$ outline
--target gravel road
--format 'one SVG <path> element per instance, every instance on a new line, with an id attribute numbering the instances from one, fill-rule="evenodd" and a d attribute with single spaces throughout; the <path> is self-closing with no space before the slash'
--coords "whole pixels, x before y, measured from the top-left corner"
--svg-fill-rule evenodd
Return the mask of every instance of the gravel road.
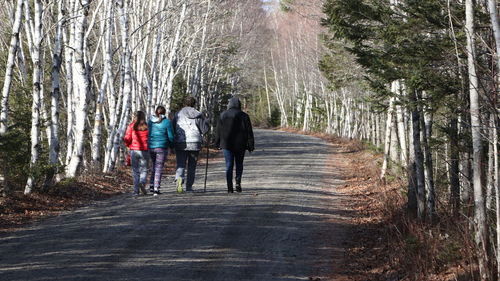
<path id="1" fill-rule="evenodd" d="M 335 186 L 342 184 L 338 170 L 327 168 L 333 148 L 321 139 L 278 131 L 256 130 L 256 151 L 246 157 L 241 193 L 228 194 L 224 180 L 224 164 L 220 161 L 209 166 L 207 193 L 202 193 L 204 166 L 199 166 L 195 194 L 175 194 L 172 181 L 165 182 L 164 193 L 157 197 L 148 196 L 133 198 L 128 194 L 115 197 L 36 223 L 18 231 L 0 235 L 0 280 L 232 280 L 330 280 L 338 270 L 337 265 L 343 255 L 342 244 L 348 226 L 342 222 L 341 196 L 335 193 Z"/>

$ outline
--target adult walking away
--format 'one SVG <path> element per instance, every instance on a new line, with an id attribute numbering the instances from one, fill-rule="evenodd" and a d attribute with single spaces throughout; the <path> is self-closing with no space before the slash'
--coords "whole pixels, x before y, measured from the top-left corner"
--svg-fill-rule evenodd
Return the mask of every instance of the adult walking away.
<path id="1" fill-rule="evenodd" d="M 192 187 L 194 183 L 197 161 L 202 146 L 203 136 L 209 129 L 209 124 L 203 114 L 194 108 L 196 104 L 196 99 L 190 96 L 185 98 L 184 102 L 184 106 L 180 111 L 175 114 L 173 122 L 176 159 L 177 168 L 176 169 L 176 180 L 177 192 L 181 193 L 183 190 L 182 185 L 185 181 L 185 188 L 186 192 L 191 192 L 193 191 Z M 187 161 L 187 175 L 185 178 L 186 163 Z"/>
<path id="2" fill-rule="evenodd" d="M 241 110 L 241 103 L 238 97 L 232 97 L 229 101 L 227 110 L 221 113 L 217 126 L 217 131 L 215 145 L 219 148 L 223 149 L 223 152 L 226 164 L 226 176 L 228 192 L 233 194 L 233 168 L 236 163 L 236 192 L 242 192 L 241 182 L 243 171 L 243 163 L 246 149 L 251 153 L 254 149 L 254 137 L 251 122 L 249 116 Z"/>
<path id="3" fill-rule="evenodd" d="M 134 115 L 134 119 L 127 129 L 124 138 L 124 142 L 130 151 L 131 162 L 134 184 L 134 190 L 133 195 L 135 196 L 139 195 L 139 188 L 145 196 L 147 193 L 145 187 L 148 170 L 149 155 L 148 150 L 148 125 L 147 125 L 145 113 L 141 111 L 137 111 Z"/>
<path id="4" fill-rule="evenodd" d="M 168 156 L 168 148 L 173 148 L 174 140 L 173 129 L 171 121 L 165 116 L 167 110 L 162 106 L 158 106 L 155 111 L 155 115 L 151 116 L 148 122 L 148 129 L 149 133 L 148 138 L 148 144 L 150 155 L 152 162 L 152 166 L 150 180 L 150 192 L 153 192 L 153 196 L 160 194 L 161 179 L 164 168 L 164 164 Z"/>

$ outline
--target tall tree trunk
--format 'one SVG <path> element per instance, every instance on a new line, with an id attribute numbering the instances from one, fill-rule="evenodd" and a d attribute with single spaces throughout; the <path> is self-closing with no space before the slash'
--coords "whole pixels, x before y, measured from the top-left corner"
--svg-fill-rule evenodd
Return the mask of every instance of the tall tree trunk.
<path id="1" fill-rule="evenodd" d="M 19 45 L 19 35 L 21 28 L 22 17 L 23 7 L 24 0 L 18 0 L 16 5 L 14 17 L 14 21 L 13 25 L 6 68 L 5 73 L 4 82 L 2 90 L 2 97 L 0 105 L 0 136 L 5 134 L 7 132 L 8 122 L 9 99 L 12 80 L 14 65 L 15 67 L 15 60 L 17 53 Z M 2 184 L 1 180 L 0 184 Z"/>
<path id="2" fill-rule="evenodd" d="M 488 242 L 489 237 L 488 232 L 485 204 L 485 199 L 483 193 L 482 165 L 481 161 L 482 157 L 481 152 L 482 148 L 480 111 L 479 84 L 476 70 L 475 45 L 475 36 L 474 9 L 473 0 L 465 0 L 466 16 L 466 20 L 465 29 L 467 40 L 468 71 L 469 79 L 470 110 L 472 138 L 473 160 L 473 175 L 474 207 L 475 240 L 477 245 L 479 266 L 480 275 L 481 279 L 486 281 L 491 280 L 489 269 Z"/>
<path id="3" fill-rule="evenodd" d="M 426 206 L 426 217 L 429 222 L 432 222 L 435 209 L 435 196 L 434 185 L 433 162 L 432 153 L 429 141 L 432 135 L 433 116 L 430 107 L 426 106 L 423 113 L 423 119 L 421 123 L 423 128 L 422 133 L 422 142 L 424 150 L 424 168 L 425 184 Z M 424 98 L 425 99 L 427 98 L 425 92 L 423 92 Z"/>
<path id="4" fill-rule="evenodd" d="M 54 166 L 52 175 L 48 175 L 46 182 L 46 185 L 51 185 L 54 175 L 58 172 L 55 166 L 57 166 L 59 161 L 60 146 L 59 139 L 59 113 L 60 91 L 60 75 L 62 63 L 63 26 L 65 25 L 66 16 L 65 5 L 65 1 L 58 1 L 58 15 L 56 27 L 56 32 L 54 42 L 54 46 L 52 60 L 52 80 L 51 103 L 50 135 L 49 150 L 49 163 Z"/>
<path id="5" fill-rule="evenodd" d="M 384 157 L 381 171 L 380 178 L 383 180 L 385 177 L 389 159 L 391 134 L 392 123 L 392 118 L 394 110 L 394 106 L 395 98 L 391 97 L 389 101 L 389 103 L 387 113 L 387 117 L 386 121 L 384 143 Z M 392 90 L 395 91 L 396 83 L 397 82 L 393 82 L 392 85 Z"/>
<path id="6" fill-rule="evenodd" d="M 8 123 L 9 99 L 12 80 L 13 72 L 15 64 L 15 59 L 19 49 L 19 34 L 21 29 L 21 25 L 23 9 L 23 0 L 18 0 L 17 3 L 14 14 L 14 19 L 8 57 L 5 72 L 4 82 L 2 90 L 2 97 L 0 105 L 0 136 L 3 136 L 7 131 Z M 5 177 L 7 173 L 7 163 L 4 163 L 4 159 L 0 164 L 2 168 L 0 168 L 0 196 L 5 196 L 9 192 L 8 187 L 5 182 Z"/>
<path id="7" fill-rule="evenodd" d="M 90 82 L 88 78 L 89 76 L 87 72 L 86 61 L 84 53 L 86 48 L 85 34 L 87 25 L 87 19 L 90 0 L 81 0 L 75 2 L 74 10 L 75 12 L 75 22 L 74 26 L 75 30 L 75 34 L 72 44 L 74 51 L 73 73 L 74 89 L 75 109 L 74 145 L 70 161 L 66 169 L 66 177 L 75 177 L 79 167 L 83 160 L 84 147 L 85 141 L 85 134 L 88 103 L 88 99 L 90 96 Z"/>
<path id="8" fill-rule="evenodd" d="M 38 162 L 40 147 L 40 107 L 42 95 L 41 91 L 42 83 L 43 83 L 42 78 L 43 65 L 42 60 L 42 46 L 43 34 L 42 36 L 43 28 L 42 23 L 43 5 L 41 0 L 35 0 L 34 5 L 34 28 L 32 52 L 33 70 L 32 108 L 31 141 L 31 152 L 30 169 L 32 170 Z M 29 175 L 23 194 L 27 194 L 31 193 L 34 183 L 34 179 L 33 175 Z"/>
<path id="9" fill-rule="evenodd" d="M 103 104 L 106 90 L 108 87 L 108 81 L 111 75 L 112 55 L 112 32 L 111 34 L 112 26 L 112 11 L 113 7 L 111 3 L 106 3 L 105 6 L 106 11 L 105 15 L 105 19 L 101 26 L 102 26 L 101 32 L 104 32 L 104 43 L 102 48 L 104 60 L 104 70 L 98 96 L 96 103 L 96 109 L 91 148 L 92 166 L 97 169 L 101 163 L 101 148 L 102 138 L 103 116 Z"/>
<path id="10" fill-rule="evenodd" d="M 269 121 L 271 121 L 271 106 L 270 101 L 269 88 L 267 76 L 267 73 L 265 65 L 264 64 L 263 70 L 264 68 L 264 76 L 265 86 L 266 96 L 267 102 L 268 116 Z"/>
<path id="11" fill-rule="evenodd" d="M 496 53 L 496 58 L 497 74 L 498 76 L 500 73 L 500 26 L 498 17 L 497 6 L 497 1 L 495 0 L 487 0 L 488 2 L 488 6 L 493 33 L 495 39 Z M 499 279 L 500 277 L 500 272 L 499 274 Z"/>
<path id="12" fill-rule="evenodd" d="M 450 121 L 450 133 L 449 137 L 450 145 L 450 172 L 449 170 L 450 178 L 450 203 L 454 216 L 458 216 L 460 208 L 460 182 L 459 177 L 460 169 L 459 171 L 460 155 L 459 151 L 458 128 L 458 119 L 454 113 Z"/>
<path id="13" fill-rule="evenodd" d="M 415 179 L 415 185 L 417 201 L 417 218 L 422 221 L 425 217 L 426 202 L 425 187 L 424 160 L 421 142 L 420 138 L 421 130 L 420 122 L 421 114 L 419 106 L 417 103 L 420 98 L 417 91 L 413 91 L 415 92 L 411 95 L 414 106 L 412 110 L 413 148 L 414 150 Z"/>

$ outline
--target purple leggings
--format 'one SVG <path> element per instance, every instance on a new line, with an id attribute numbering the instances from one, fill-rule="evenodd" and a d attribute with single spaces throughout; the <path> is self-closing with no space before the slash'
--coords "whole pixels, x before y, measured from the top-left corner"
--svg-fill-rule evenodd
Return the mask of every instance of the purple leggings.
<path id="1" fill-rule="evenodd" d="M 151 176 L 150 181 L 150 185 L 154 186 L 154 189 L 157 190 L 160 188 L 161 181 L 161 177 L 163 173 L 164 164 L 167 158 L 168 154 L 167 149 L 163 148 L 154 148 L 149 150 L 152 162 Z"/>

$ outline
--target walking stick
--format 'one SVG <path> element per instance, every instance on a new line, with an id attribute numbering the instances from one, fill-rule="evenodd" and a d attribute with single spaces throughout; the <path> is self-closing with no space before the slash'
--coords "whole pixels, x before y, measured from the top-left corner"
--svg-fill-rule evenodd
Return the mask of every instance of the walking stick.
<path id="1" fill-rule="evenodd" d="M 204 188 L 204 192 L 206 192 L 207 178 L 208 168 L 209 152 L 209 146 L 208 141 L 207 139 L 206 146 L 206 158 L 205 173 Z"/>

